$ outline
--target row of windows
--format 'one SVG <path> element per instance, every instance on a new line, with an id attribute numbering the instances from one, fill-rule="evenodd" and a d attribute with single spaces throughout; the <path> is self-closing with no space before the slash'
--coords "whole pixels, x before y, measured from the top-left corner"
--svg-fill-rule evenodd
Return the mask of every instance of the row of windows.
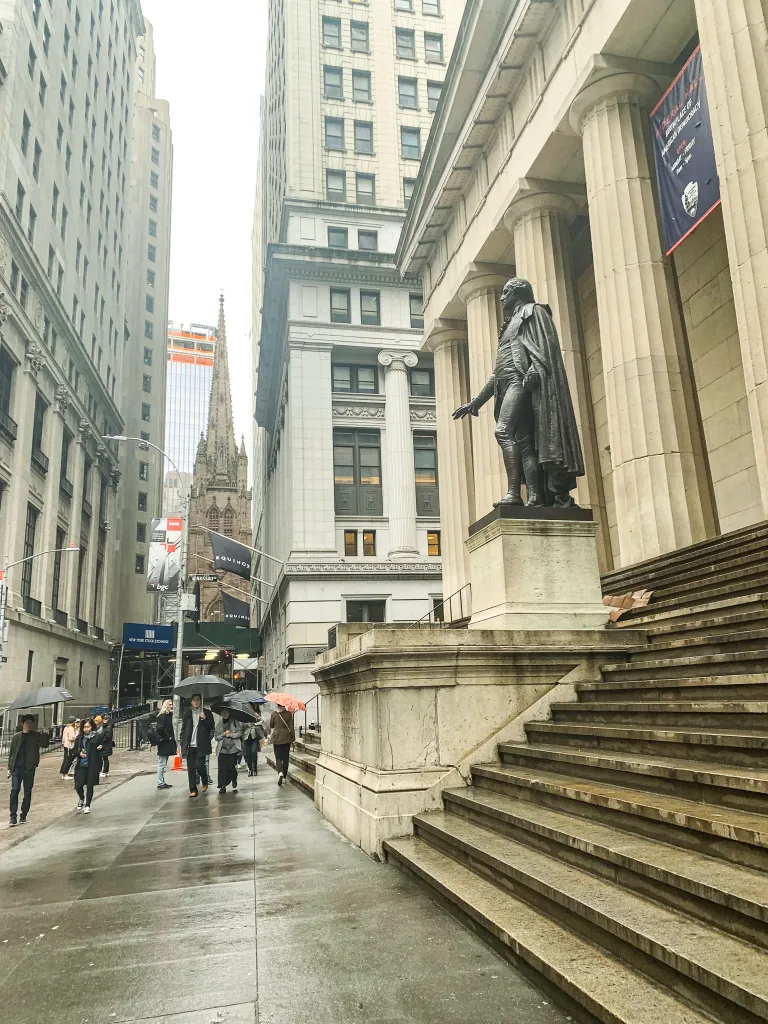
<path id="1" fill-rule="evenodd" d="M 376 431 L 334 429 L 333 441 L 335 508 L 336 515 L 383 515 L 380 432 Z M 436 435 L 416 432 L 413 436 L 414 470 L 417 514 L 421 516 L 437 516 L 439 512 L 439 501 Z"/>
<path id="2" fill-rule="evenodd" d="M 332 368 L 332 391 L 337 393 L 379 394 L 379 380 L 378 367 L 343 364 L 334 364 Z M 412 397 L 434 397 L 434 372 L 429 368 L 413 368 L 409 371 L 410 393 Z"/>
<path id="3" fill-rule="evenodd" d="M 416 41 L 416 33 L 413 29 L 395 28 L 395 54 L 398 59 L 415 60 L 417 56 Z M 342 23 L 341 18 L 322 16 L 322 40 L 324 48 L 341 50 L 343 46 Z M 350 26 L 349 47 L 352 52 L 370 54 L 370 35 L 368 22 L 352 20 Z M 444 45 L 442 33 L 423 32 L 424 58 L 429 63 L 444 63 Z"/>
<path id="4" fill-rule="evenodd" d="M 325 116 L 325 150 L 332 152 L 346 152 L 345 118 Z M 355 154 L 374 155 L 373 132 L 373 123 L 368 121 L 353 120 L 353 145 Z M 400 144 L 401 154 L 404 159 L 421 160 L 421 129 L 409 126 L 400 126 Z"/>
<path id="5" fill-rule="evenodd" d="M 325 65 L 323 70 L 324 98 L 344 100 L 344 69 L 336 66 Z M 351 73 L 351 95 L 354 102 L 372 103 L 371 72 L 353 69 Z M 401 108 L 419 109 L 419 84 L 417 78 L 398 76 L 398 101 Z M 427 100 L 429 112 L 435 112 L 442 90 L 442 82 L 427 81 Z"/>
<path id="6" fill-rule="evenodd" d="M 328 226 L 328 248 L 336 248 L 349 249 L 349 232 L 347 228 Z M 369 230 L 359 229 L 357 234 L 358 238 L 358 249 L 361 251 L 378 251 L 378 232 L 374 230 Z"/>
<path id="7" fill-rule="evenodd" d="M 421 0 L 421 13 L 424 15 L 439 16 L 441 12 L 440 7 L 440 0 Z M 414 13 L 414 0 L 394 0 L 394 6 L 395 10 L 402 12 Z"/>
<path id="8" fill-rule="evenodd" d="M 360 553 L 359 538 L 362 542 L 362 557 L 375 557 L 377 552 L 376 547 L 376 530 L 344 530 L 344 554 L 348 557 L 358 557 Z M 427 538 L 428 555 L 433 558 L 441 555 L 440 531 L 428 531 Z"/>
<path id="9" fill-rule="evenodd" d="M 330 303 L 331 323 L 351 323 L 351 289 L 330 289 Z M 380 292 L 360 290 L 360 323 L 364 325 L 380 326 Z M 409 297 L 410 301 L 410 322 L 412 328 L 423 328 L 423 296 L 414 294 Z"/>
<path id="10" fill-rule="evenodd" d="M 326 172 L 326 197 L 329 201 L 338 202 L 347 202 L 347 172 L 342 170 L 328 168 Z M 357 205 L 372 206 L 376 204 L 376 188 L 375 175 L 364 173 L 355 173 L 355 195 L 354 200 Z M 416 178 L 403 178 L 403 201 L 406 209 L 410 204 L 416 182 Z"/>

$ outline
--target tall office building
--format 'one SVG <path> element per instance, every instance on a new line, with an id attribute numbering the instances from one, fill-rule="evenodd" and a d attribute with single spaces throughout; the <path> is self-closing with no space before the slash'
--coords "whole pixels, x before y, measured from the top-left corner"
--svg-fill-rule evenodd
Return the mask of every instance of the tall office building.
<path id="1" fill-rule="evenodd" d="M 199 441 L 207 430 L 217 336 L 216 328 L 193 323 L 187 328 L 170 324 L 168 329 L 166 358 L 167 370 L 164 448 L 179 471 L 167 467 L 164 486 L 163 515 L 180 515 L 183 501 L 191 485 Z"/>
<path id="2" fill-rule="evenodd" d="M 145 33 L 138 41 L 132 126 L 132 152 L 128 239 L 128 270 L 122 401 L 126 436 L 144 439 L 162 448 L 164 439 L 166 375 L 165 342 L 168 314 L 173 148 L 168 102 L 155 97 L 156 62 L 152 26 L 145 21 Z M 154 597 L 146 592 L 146 562 L 152 519 L 162 513 L 165 460 L 153 449 L 129 443 L 120 445 L 121 495 L 119 523 L 120 575 L 120 618 L 129 622 L 150 622 L 154 620 Z"/>
<path id="3" fill-rule="evenodd" d="M 131 131 L 137 38 L 145 29 L 138 0 L 78 0 L 78 4 L 34 0 L 3 2 L 0 49 L 0 385 L 0 549 L 15 566 L 9 573 L 9 640 L 0 674 L 0 707 L 31 686 L 65 684 L 80 707 L 109 699 L 109 638 L 119 630 L 116 601 L 118 573 L 116 515 L 119 474 L 116 452 L 100 438 L 123 430 L 120 403 L 127 291 L 126 282 Z M 42 554 L 73 545 L 75 553 Z"/>
<path id="4" fill-rule="evenodd" d="M 257 425 L 254 448 L 254 544 L 285 564 L 262 559 L 254 574 L 270 582 L 257 593 L 264 637 L 264 681 L 309 696 L 315 689 L 309 669 L 317 652 L 325 648 L 328 628 L 339 621 L 413 621 L 428 613 L 442 597 L 433 366 L 430 355 L 419 353 L 423 325 L 420 281 L 401 279 L 393 259 L 462 10 L 464 0 L 407 0 L 370 4 L 348 0 L 270 0 L 267 81 L 262 110 L 259 180 L 254 231 L 254 357 Z"/>

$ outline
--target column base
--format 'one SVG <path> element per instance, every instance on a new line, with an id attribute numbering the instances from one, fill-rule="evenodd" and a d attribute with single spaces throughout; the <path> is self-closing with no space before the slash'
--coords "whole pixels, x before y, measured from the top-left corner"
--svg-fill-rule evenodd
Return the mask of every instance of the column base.
<path id="1" fill-rule="evenodd" d="M 417 548 L 408 546 L 393 549 L 388 552 L 387 558 L 391 561 L 417 561 L 422 560 Z"/>
<path id="2" fill-rule="evenodd" d="M 560 630 L 584 630 L 604 627 L 609 619 L 608 609 L 603 605 L 596 546 L 597 525 L 593 522 L 591 509 L 563 509 L 502 506 L 471 527 L 467 546 L 470 553 L 473 612 L 469 629 Z"/>

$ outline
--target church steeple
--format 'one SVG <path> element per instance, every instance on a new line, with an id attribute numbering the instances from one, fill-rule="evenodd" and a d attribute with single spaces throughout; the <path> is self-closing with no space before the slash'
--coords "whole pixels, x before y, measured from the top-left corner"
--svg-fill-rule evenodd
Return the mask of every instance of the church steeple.
<path id="1" fill-rule="evenodd" d="M 217 337 L 212 378 L 206 446 L 208 460 L 208 475 L 210 483 L 218 482 L 224 485 L 236 486 L 238 449 L 235 438 L 232 409 L 224 305 L 224 296 L 222 291 L 220 298 Z"/>

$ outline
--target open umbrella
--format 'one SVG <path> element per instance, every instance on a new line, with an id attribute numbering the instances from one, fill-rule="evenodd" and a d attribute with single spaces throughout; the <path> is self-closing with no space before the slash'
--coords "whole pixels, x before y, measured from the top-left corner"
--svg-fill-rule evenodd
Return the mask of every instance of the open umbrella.
<path id="1" fill-rule="evenodd" d="M 267 703 L 267 700 L 261 692 L 257 690 L 240 690 L 234 692 L 228 696 L 227 700 L 229 700 L 260 705 Z"/>
<path id="2" fill-rule="evenodd" d="M 227 695 L 227 697 L 219 701 L 215 701 L 211 703 L 211 710 L 220 715 L 225 708 L 229 712 L 230 716 L 234 721 L 246 724 L 259 721 L 257 717 L 254 713 L 249 704 L 237 701 L 232 699 L 232 695 Z"/>
<path id="3" fill-rule="evenodd" d="M 60 687 L 42 687 L 17 697 L 8 707 L 8 711 L 41 707 L 51 704 L 66 702 L 75 699 L 67 690 Z"/>
<path id="4" fill-rule="evenodd" d="M 188 698 L 198 693 L 202 698 L 207 699 L 221 697 L 231 692 L 233 688 L 229 682 L 213 675 L 200 675 L 196 676 L 189 676 L 174 688 L 173 695 Z"/>
<path id="5" fill-rule="evenodd" d="M 269 701 L 278 705 L 292 712 L 299 710 L 305 711 L 307 706 L 291 694 L 283 693 L 270 693 L 268 699 Z"/>

